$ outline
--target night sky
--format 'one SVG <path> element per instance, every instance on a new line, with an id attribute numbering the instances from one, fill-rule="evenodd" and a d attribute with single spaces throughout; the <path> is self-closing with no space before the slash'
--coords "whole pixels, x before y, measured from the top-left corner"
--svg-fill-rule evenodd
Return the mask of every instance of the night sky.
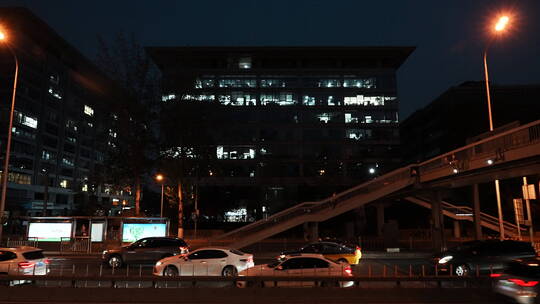
<path id="1" fill-rule="evenodd" d="M 501 1 L 497 0 L 379 0 L 375 1 L 347 0 L 324 1 L 320 0 L 205 0 L 189 1 L 155 0 L 151 1 L 133 0 L 101 0 L 85 1 L 63 0 L 3 0 L 1 6 L 17 5 L 27 7 L 92 60 L 95 56 L 98 34 L 110 39 L 118 32 L 134 33 L 143 46 L 241 46 L 246 45 L 271 46 L 371 46 L 417 46 L 416 50 L 398 72 L 398 92 L 401 102 L 401 119 L 427 104 L 448 88 L 466 80 L 483 80 L 482 52 L 488 39 L 488 24 L 503 11 L 509 11 L 512 18 L 510 31 L 491 45 L 488 56 L 491 81 L 500 84 L 540 84 L 540 0 Z"/>

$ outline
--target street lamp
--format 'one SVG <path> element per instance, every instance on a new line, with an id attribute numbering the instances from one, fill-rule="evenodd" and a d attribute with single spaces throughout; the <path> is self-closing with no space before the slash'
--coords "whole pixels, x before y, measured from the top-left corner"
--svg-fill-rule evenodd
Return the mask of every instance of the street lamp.
<path id="1" fill-rule="evenodd" d="M 486 92 L 488 107 L 489 127 L 490 132 L 494 130 L 493 124 L 492 111 L 490 94 L 489 81 L 487 61 L 487 52 L 494 38 L 492 35 L 484 51 L 483 56 L 485 79 Z M 501 206 L 500 189 L 499 181 L 497 178 L 495 181 L 495 185 L 497 201 L 498 215 L 498 219 L 500 235 L 500 239 L 503 240 L 504 238 L 504 230 L 502 210 Z M 498 19 L 493 28 L 495 34 L 499 34 L 504 32 L 507 28 L 510 21 L 510 17 L 503 15 Z"/>
<path id="2" fill-rule="evenodd" d="M 161 203 L 160 216 L 162 219 L 163 215 L 163 211 L 164 193 L 164 177 L 162 174 L 158 174 L 155 176 L 156 182 L 157 180 L 160 184 L 161 182 Z"/>
<path id="3" fill-rule="evenodd" d="M 2 239 L 2 237 L 6 196 L 8 175 L 8 174 L 12 131 L 14 109 L 18 76 L 19 64 L 18 58 L 13 50 L 8 43 L 8 38 L 6 32 L 0 27 L 0 43 L 6 46 L 13 56 L 15 63 L 15 69 L 11 104 L 9 122 L 4 163 L 4 169 L 2 173 L 2 192 L 0 200 L 0 243 Z"/>

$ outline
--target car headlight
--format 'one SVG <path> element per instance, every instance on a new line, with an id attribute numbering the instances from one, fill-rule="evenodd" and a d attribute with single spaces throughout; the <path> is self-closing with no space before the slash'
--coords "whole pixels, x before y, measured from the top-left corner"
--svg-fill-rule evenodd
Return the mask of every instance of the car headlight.
<path id="1" fill-rule="evenodd" d="M 109 250 L 104 250 L 102 253 L 102 255 L 106 255 L 108 251 Z"/>
<path id="2" fill-rule="evenodd" d="M 453 256 L 445 256 L 439 260 L 438 263 L 440 264 L 444 264 L 448 262 L 453 259 Z"/>
<path id="3" fill-rule="evenodd" d="M 156 266 L 159 266 L 163 264 L 161 261 L 157 261 L 159 262 L 156 262 Z"/>

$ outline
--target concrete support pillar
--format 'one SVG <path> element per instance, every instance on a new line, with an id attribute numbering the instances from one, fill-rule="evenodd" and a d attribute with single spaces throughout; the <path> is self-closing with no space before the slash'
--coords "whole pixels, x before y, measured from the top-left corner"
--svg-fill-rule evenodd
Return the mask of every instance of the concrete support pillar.
<path id="1" fill-rule="evenodd" d="M 481 221 L 481 213 L 480 206 L 479 191 L 478 184 L 475 184 L 471 187 L 473 187 L 473 219 L 475 230 L 475 239 L 478 240 L 482 240 L 483 238 L 482 234 Z"/>
<path id="2" fill-rule="evenodd" d="M 303 224 L 304 232 L 304 239 L 307 241 L 312 242 L 317 241 L 319 237 L 318 234 L 318 222 L 307 222 Z"/>
<path id="3" fill-rule="evenodd" d="M 385 205 L 381 203 L 376 205 L 377 215 L 377 234 L 378 236 L 382 236 L 383 234 L 383 227 L 385 223 L 385 215 L 384 211 Z"/>
<path id="4" fill-rule="evenodd" d="M 435 192 L 434 197 L 432 201 L 432 240 L 433 248 L 435 252 L 441 252 L 443 249 L 443 239 L 444 229 L 442 223 L 441 197 L 440 192 Z"/>
<path id="5" fill-rule="evenodd" d="M 461 238 L 461 224 L 459 220 L 454 220 L 453 223 L 453 234 L 454 238 L 458 239 Z"/>

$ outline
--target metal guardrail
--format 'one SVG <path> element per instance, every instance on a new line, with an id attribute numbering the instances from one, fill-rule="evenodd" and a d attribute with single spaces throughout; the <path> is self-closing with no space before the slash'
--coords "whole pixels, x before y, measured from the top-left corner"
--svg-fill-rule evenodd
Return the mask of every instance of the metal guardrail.
<path id="1" fill-rule="evenodd" d="M 60 252 L 83 252 L 90 253 L 91 251 L 92 245 L 90 237 L 77 237 L 73 238 L 67 237 L 62 237 L 60 243 Z"/>
<path id="2" fill-rule="evenodd" d="M 244 276 L 229 277 L 207 276 L 181 276 L 177 277 L 147 276 L 138 276 L 132 277 L 106 275 L 100 276 L 85 276 L 81 275 L 65 276 L 51 276 L 6 275 L 0 277 L 0 285 L 7 285 L 11 281 L 32 281 L 36 286 L 47 287 L 60 287 L 83 288 L 87 287 L 89 282 L 100 282 L 96 287 L 107 288 L 144 288 L 162 288 L 197 287 L 199 283 L 210 282 L 218 282 L 225 283 L 230 282 L 230 286 L 237 286 L 236 282 L 245 282 L 247 287 L 257 288 L 268 287 L 288 287 L 286 286 L 279 286 L 281 282 L 305 282 L 313 287 L 339 287 L 340 282 L 353 282 L 353 287 L 360 287 L 365 283 L 386 282 L 393 283 L 397 286 L 404 282 L 432 283 L 431 287 L 484 287 L 490 285 L 493 280 L 488 276 L 474 276 L 466 277 L 431 275 L 427 276 L 415 275 L 379 276 L 355 276 L 351 277 L 337 276 Z M 128 287 L 130 283 L 138 283 L 133 287 Z"/>
<path id="3" fill-rule="evenodd" d="M 38 247 L 39 239 L 37 238 L 17 239 L 16 240 L 9 238 L 7 238 L 6 243 L 6 247 L 14 247 L 25 246 Z"/>
<path id="4" fill-rule="evenodd" d="M 482 166 L 487 167 L 491 165 L 481 161 L 490 159 L 495 163 L 505 161 L 505 154 L 510 151 L 525 147 L 534 144 L 540 143 L 540 120 L 519 127 L 499 134 L 498 134 L 449 152 L 421 163 L 418 166 L 422 182 L 470 170 Z M 440 176 L 436 176 L 432 178 L 424 178 L 425 175 L 443 169 L 449 169 Z"/>

